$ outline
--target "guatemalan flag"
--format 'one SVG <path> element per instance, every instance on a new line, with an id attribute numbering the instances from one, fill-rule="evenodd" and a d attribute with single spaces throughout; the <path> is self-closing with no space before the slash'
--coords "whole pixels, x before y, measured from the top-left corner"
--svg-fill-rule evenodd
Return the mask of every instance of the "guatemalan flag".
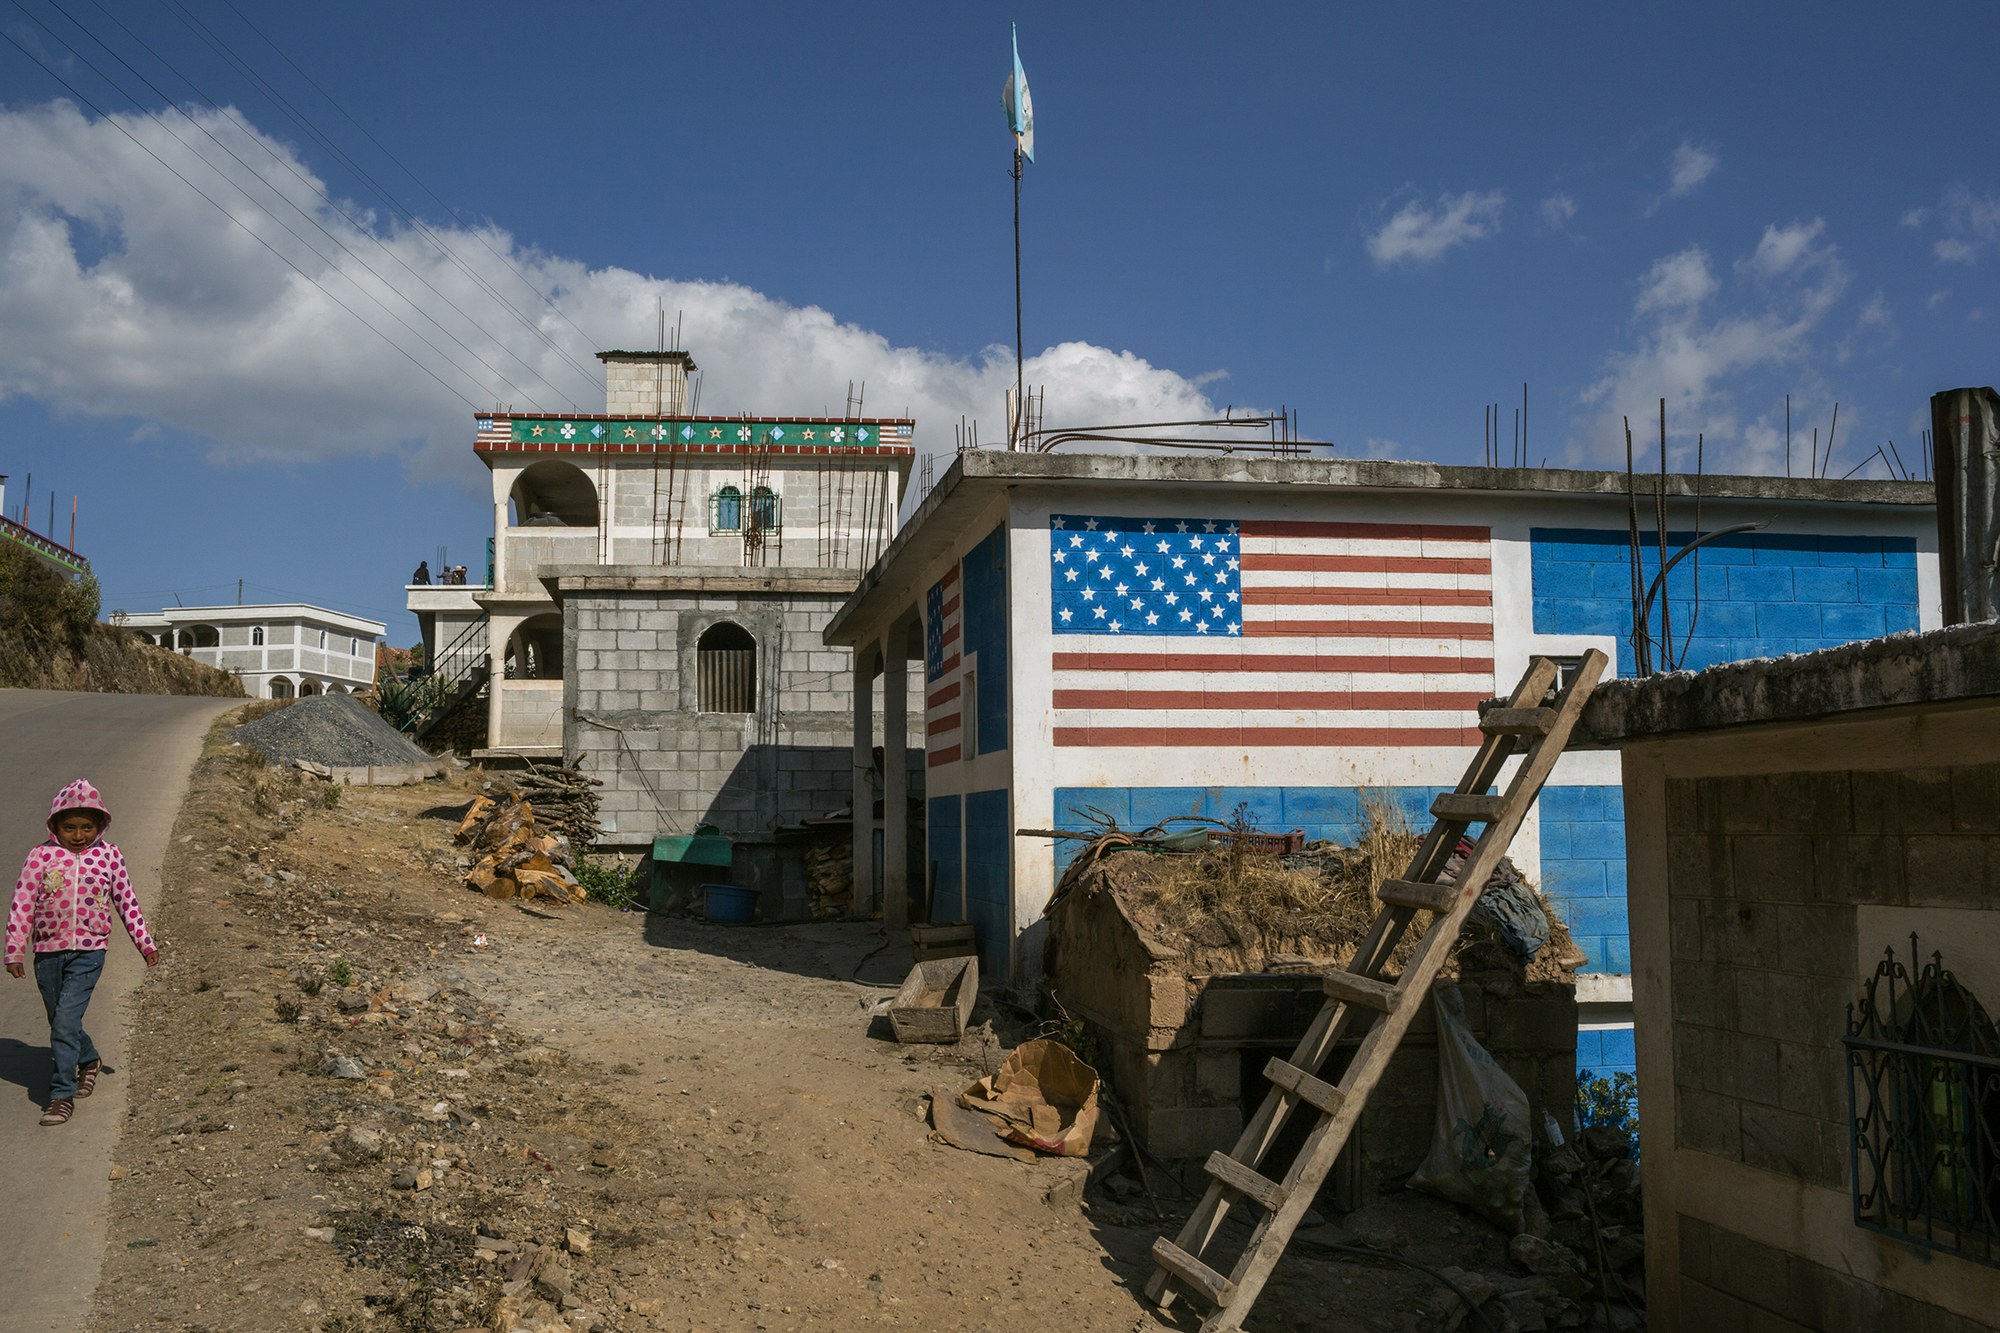
<path id="1" fill-rule="evenodd" d="M 1013 72 L 1003 86 L 1003 104 L 1020 153 L 1031 164 L 1034 160 L 1034 117 L 1032 100 L 1018 50 L 1018 31 L 1010 25 L 1013 33 Z"/>
<path id="2" fill-rule="evenodd" d="M 1461 745 L 1478 743 L 1477 704 L 1494 692 L 1490 530 L 1480 526 L 1054 515 L 1049 534 L 1056 746 L 1258 746 Z"/>

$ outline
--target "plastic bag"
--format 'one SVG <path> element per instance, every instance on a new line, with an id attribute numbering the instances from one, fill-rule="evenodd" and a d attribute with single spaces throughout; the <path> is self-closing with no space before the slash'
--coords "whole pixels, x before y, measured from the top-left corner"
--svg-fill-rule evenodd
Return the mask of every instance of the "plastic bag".
<path id="1" fill-rule="evenodd" d="M 1523 1204 L 1532 1176 L 1532 1126 L 1528 1096 L 1472 1036 L 1456 986 L 1439 986 L 1432 996 L 1437 1021 L 1439 1079 L 1434 1140 L 1430 1153 L 1409 1184 L 1473 1209 L 1512 1233 L 1520 1229 Z"/>

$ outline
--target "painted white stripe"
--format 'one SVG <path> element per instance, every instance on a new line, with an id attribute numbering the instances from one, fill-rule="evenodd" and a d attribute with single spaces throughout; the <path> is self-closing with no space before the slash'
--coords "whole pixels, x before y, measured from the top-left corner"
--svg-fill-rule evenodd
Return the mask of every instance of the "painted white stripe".
<path id="1" fill-rule="evenodd" d="M 1368 538 L 1318 538 L 1246 536 L 1241 540 L 1241 550 L 1247 554 L 1292 555 L 1332 555 L 1411 558 L 1416 557 L 1487 560 L 1491 554 L 1491 545 L 1485 541 Z"/>
<path id="2" fill-rule="evenodd" d="M 1439 692 L 1491 694 L 1492 673 L 1467 673 L 1227 672 L 1088 670 L 1060 670 L 1054 676 L 1056 689 L 1076 689 L 1181 692 L 1193 700 L 1209 689 L 1275 694 L 1302 691 L 1355 691 L 1389 693 Z"/>
<path id="3" fill-rule="evenodd" d="M 1054 726 L 1130 727 L 1148 725 L 1181 729 L 1192 728 L 1279 727 L 1312 728 L 1464 728 L 1476 725 L 1476 710 L 1285 710 L 1193 709 L 1152 712 L 1105 709 L 1056 709 L 1052 711 Z"/>

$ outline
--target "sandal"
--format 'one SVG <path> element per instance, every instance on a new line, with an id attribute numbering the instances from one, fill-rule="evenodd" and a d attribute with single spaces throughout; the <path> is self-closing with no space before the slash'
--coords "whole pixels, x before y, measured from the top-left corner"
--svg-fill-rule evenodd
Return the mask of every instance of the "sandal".
<path id="1" fill-rule="evenodd" d="M 76 1097 L 88 1097 L 92 1094 L 99 1075 L 103 1070 L 101 1059 L 87 1062 L 78 1066 Z"/>
<path id="2" fill-rule="evenodd" d="M 70 1119 L 74 1109 L 73 1099 L 65 1098 L 49 1102 L 45 1108 L 39 1122 L 43 1126 L 58 1126 L 64 1124 Z"/>

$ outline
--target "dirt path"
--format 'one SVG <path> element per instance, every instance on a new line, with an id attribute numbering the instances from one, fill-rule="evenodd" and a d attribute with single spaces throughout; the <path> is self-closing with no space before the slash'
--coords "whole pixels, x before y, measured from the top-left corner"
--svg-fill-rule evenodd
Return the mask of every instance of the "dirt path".
<path id="1" fill-rule="evenodd" d="M 1080 1191 L 1082 1162 L 985 1158 L 930 1141 L 921 1102 L 933 1087 L 961 1088 L 999 1059 L 997 1044 L 907 1048 L 869 1034 L 867 1007 L 907 970 L 907 957 L 866 924 L 737 929 L 591 907 L 542 918 L 462 890 L 449 830 L 470 789 L 333 790 L 211 743 L 174 836 L 161 926 L 174 952 L 141 989 L 132 1041 L 130 1118 L 113 1174 L 110 1246 L 93 1329 L 439 1330 L 1144 1329 L 1158 1325 L 1137 1291 L 1159 1223 L 1145 1205 Z M 1288 1260 L 1251 1321 L 1253 1330 L 1322 1328 L 1334 1304 L 1355 1312 L 1341 1327 L 1407 1329 L 1437 1299 L 1435 1282 L 1301 1256 Z"/>

